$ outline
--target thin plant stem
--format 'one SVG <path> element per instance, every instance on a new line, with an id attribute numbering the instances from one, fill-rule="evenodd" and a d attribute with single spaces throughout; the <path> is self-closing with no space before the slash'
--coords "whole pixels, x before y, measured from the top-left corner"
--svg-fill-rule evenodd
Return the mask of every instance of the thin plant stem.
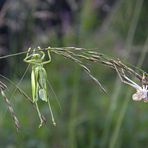
<path id="1" fill-rule="evenodd" d="M 29 51 L 25 51 L 23 52 L 22 52 L 11 54 L 3 56 L 0 57 L 0 59 L 3 59 L 11 57 L 17 56 L 27 53 Z"/>
<path id="2" fill-rule="evenodd" d="M 119 133 L 122 123 L 122 122 L 127 110 L 128 104 L 130 98 L 131 92 L 131 88 L 127 93 L 126 98 L 125 96 L 125 101 L 124 101 L 122 109 L 121 107 L 121 112 L 119 113 L 119 117 L 117 121 L 117 126 L 116 124 L 115 130 L 113 136 L 113 143 L 110 143 L 110 147 L 113 148 L 115 145 L 116 140 L 115 142 L 116 139 L 117 141 L 117 136 Z M 144 46 L 139 59 L 137 63 L 137 66 L 140 67 L 141 67 L 146 56 L 145 51 L 148 51 L 148 41 L 147 43 L 148 37 L 147 39 Z"/>
<path id="3" fill-rule="evenodd" d="M 77 114 L 78 98 L 79 85 L 80 73 L 80 69 L 77 67 L 75 67 L 75 77 L 73 83 L 73 94 L 71 102 L 70 118 L 69 125 L 69 140 L 70 148 L 74 148 L 77 147 L 76 140 L 76 133 L 75 131 L 77 123 L 76 124 L 77 119 L 76 118 Z"/>
<path id="4" fill-rule="evenodd" d="M 129 99 L 130 99 L 131 89 L 129 89 L 125 98 L 125 102 L 124 100 L 123 105 L 119 114 L 119 119 L 118 117 L 117 123 L 115 127 L 115 129 L 113 133 L 112 138 L 111 138 L 109 147 L 112 148 L 113 148 L 117 145 L 116 144 L 118 137 L 122 124 L 125 114 L 127 110 Z M 142 9 L 143 0 L 137 0 L 135 9 L 135 13 L 131 26 L 133 26 L 133 29 L 136 29 L 137 24 L 141 9 Z M 137 64 L 138 67 L 141 67 L 146 56 L 145 52 L 147 49 L 147 39 L 146 41 L 142 51 Z M 132 44 L 134 36 L 135 31 L 131 29 L 130 32 L 132 33 L 131 40 L 129 36 L 129 38 L 128 47 L 130 48 Z"/>
<path id="5" fill-rule="evenodd" d="M 114 88 L 115 88 L 112 96 L 111 99 L 112 100 L 110 105 L 108 113 L 105 124 L 105 128 L 103 134 L 102 145 L 100 146 L 105 147 L 106 147 L 108 143 L 109 133 L 111 126 L 113 116 L 117 107 L 117 100 L 119 97 L 119 95 L 122 89 L 122 86 L 120 81 L 117 77 L 115 84 Z M 127 36 L 126 45 L 125 50 L 126 48 L 126 58 L 128 58 L 128 56 L 129 56 L 132 49 L 133 48 L 131 48 L 135 32 L 136 26 L 137 25 L 140 12 L 142 5 L 143 2 L 138 0 L 137 1 L 137 3 L 136 3 L 134 15 L 132 20 L 130 26 Z M 110 141 L 110 147 L 115 147 L 116 139 L 117 141 L 118 134 L 113 134 L 117 136 L 116 137 L 115 139 L 111 138 Z M 112 142 L 112 146 L 111 144 Z"/>

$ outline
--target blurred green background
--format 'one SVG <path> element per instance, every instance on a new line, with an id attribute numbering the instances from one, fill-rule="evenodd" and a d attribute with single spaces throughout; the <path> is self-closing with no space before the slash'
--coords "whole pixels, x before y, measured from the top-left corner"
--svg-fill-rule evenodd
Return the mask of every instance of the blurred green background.
<path id="1" fill-rule="evenodd" d="M 45 66 L 48 73 L 48 79 L 54 91 L 50 88 L 49 90 L 51 102 L 57 125 L 55 128 L 52 124 L 50 113 L 46 104 L 40 103 L 40 109 L 47 119 L 47 124 L 41 128 L 38 128 L 39 120 L 36 112 L 28 101 L 19 92 L 13 93 L 15 87 L 2 78 L 1 81 L 6 83 L 9 88 L 6 92 L 21 123 L 21 128 L 19 132 L 16 131 L 11 117 L 1 95 L 0 108 L 0 147 L 5 148 L 98 148 L 143 148 L 148 147 L 148 119 L 147 112 L 148 104 L 141 102 L 134 102 L 131 97 L 135 90 L 121 83 L 116 73 L 111 69 L 100 64 L 91 64 L 90 66 L 94 74 L 107 90 L 108 94 L 104 94 L 78 65 L 69 60 L 57 55 L 52 54 L 52 62 Z M 0 0 L 0 56 L 27 50 L 30 47 L 35 47 L 39 46 L 44 47 L 58 47 L 69 46 L 82 47 L 90 49 L 97 49 L 97 51 L 114 58 L 120 58 L 123 62 L 132 64 L 148 72 L 148 17 L 147 0 L 43 0 Z M 12 80 L 17 84 L 24 73 L 27 66 L 23 61 L 24 55 L 4 59 L 0 61 L 0 70 L 2 74 Z M 22 89 L 31 97 L 30 75 L 31 69 L 29 69 L 25 77 L 18 85 Z"/>

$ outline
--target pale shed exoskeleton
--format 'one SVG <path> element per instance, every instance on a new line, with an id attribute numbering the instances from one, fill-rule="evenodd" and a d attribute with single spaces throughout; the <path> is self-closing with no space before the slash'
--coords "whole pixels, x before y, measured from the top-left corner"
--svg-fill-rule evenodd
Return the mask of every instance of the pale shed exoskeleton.
<path id="1" fill-rule="evenodd" d="M 126 76 L 122 68 L 121 67 L 121 71 L 120 72 L 115 64 L 114 66 L 120 78 L 123 83 L 127 84 L 136 89 L 136 94 L 135 92 L 132 96 L 132 99 L 135 101 L 139 101 L 143 100 L 144 102 L 148 102 L 148 84 L 146 84 L 142 83 L 142 86 L 139 85 Z M 142 82 L 145 78 L 145 74 L 143 74 Z"/>

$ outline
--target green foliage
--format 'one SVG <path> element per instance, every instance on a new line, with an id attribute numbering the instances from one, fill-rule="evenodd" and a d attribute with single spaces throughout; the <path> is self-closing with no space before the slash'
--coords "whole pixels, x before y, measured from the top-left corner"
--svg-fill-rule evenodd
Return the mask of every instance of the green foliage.
<path id="1" fill-rule="evenodd" d="M 84 148 L 88 147 L 92 148 L 99 147 L 138 147 L 136 148 L 148 146 L 147 137 L 148 126 L 147 104 L 140 102 L 133 102 L 131 98 L 134 91 L 129 89 L 129 86 L 123 86 L 118 78 L 116 78 L 116 74 L 109 68 L 96 63 L 87 63 L 91 71 L 106 89 L 108 94 L 104 94 L 78 66 L 66 58 L 55 55 L 51 52 L 52 60 L 50 64 L 44 65 L 47 74 L 47 78 L 50 82 L 56 94 L 54 94 L 51 88 L 48 88 L 49 98 L 53 108 L 57 126 L 55 127 L 51 124 L 47 106 L 43 101 L 39 101 L 40 111 L 45 115 L 47 122 L 42 128 L 38 129 L 38 118 L 31 104 L 26 101 L 24 96 L 17 92 L 13 94 L 14 86 L 8 82 L 5 82 L 9 89 L 5 92 L 8 99 L 10 99 L 21 125 L 21 129 L 17 133 L 2 101 L 0 103 L 0 145 L 4 147 L 21 147 L 28 148 L 32 147 L 41 148 L 54 147 L 75 148 L 79 147 Z M 93 49 L 97 47 L 97 52 L 105 53 L 109 56 L 119 58 L 127 63 L 133 64 L 147 71 L 147 48 L 148 42 L 147 35 L 147 1 L 136 0 L 121 0 L 116 2 L 114 6 L 110 10 L 109 14 L 105 19 L 105 21 L 100 23 L 100 18 L 97 17 L 95 8 L 93 8 L 90 0 L 83 1 L 81 10 L 75 13 L 77 21 L 72 24 L 70 28 L 66 28 L 67 32 L 60 38 L 57 34 L 57 27 L 40 30 L 38 24 L 34 17 L 33 13 L 41 3 L 22 0 L 17 2 L 15 7 L 19 6 L 20 11 L 8 7 L 11 15 L 16 10 L 19 17 L 23 16 L 21 20 L 16 22 L 22 31 L 15 33 L 11 30 L 8 43 L 11 49 L 11 53 L 16 53 L 20 49 L 27 49 L 30 44 L 35 47 L 39 45 L 42 47 L 52 46 L 50 47 L 57 47 L 57 45 L 70 46 L 76 46 Z M 17 84 L 24 72 L 26 63 L 23 63 L 24 55 L 18 57 L 8 58 L 9 62 L 10 71 L 5 75 Z M 25 78 L 17 86 L 26 92 L 30 96 L 32 89 L 30 83 L 30 68 Z M 8 26 L 15 23 L 7 18 Z M 61 110 L 56 100 L 57 96 L 61 106 Z M 139 16 L 134 14 L 138 11 Z M 141 5 L 136 6 L 137 3 L 141 3 Z M 137 21 L 133 21 L 134 16 Z M 28 2 L 29 7 L 26 7 Z M 27 16 L 27 21 L 24 17 Z M 24 30 L 23 25 L 26 25 Z M 40 23 L 46 24 L 41 21 Z M 14 1 L 12 1 L 11 6 Z"/>

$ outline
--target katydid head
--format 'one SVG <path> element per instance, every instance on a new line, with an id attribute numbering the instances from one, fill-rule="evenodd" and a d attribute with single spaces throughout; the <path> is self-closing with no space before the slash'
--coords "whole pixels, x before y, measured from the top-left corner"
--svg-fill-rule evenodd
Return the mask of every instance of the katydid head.
<path id="1" fill-rule="evenodd" d="M 39 53 L 33 53 L 31 56 L 31 58 L 33 61 L 42 60 L 42 56 L 44 56 Z"/>
<path id="2" fill-rule="evenodd" d="M 39 47 L 34 49 L 29 48 L 25 58 L 24 61 L 28 63 L 39 64 L 41 64 L 44 59 L 45 55 L 46 54 L 42 51 L 40 50 L 43 50 Z"/>
<path id="3" fill-rule="evenodd" d="M 36 65 L 43 65 L 51 62 L 51 58 L 49 50 L 47 51 L 46 52 L 48 53 L 45 53 L 45 50 L 40 48 L 40 47 L 33 49 L 29 48 L 25 58 L 24 59 L 25 62 L 28 63 Z M 47 58 L 44 57 L 47 55 Z"/>

